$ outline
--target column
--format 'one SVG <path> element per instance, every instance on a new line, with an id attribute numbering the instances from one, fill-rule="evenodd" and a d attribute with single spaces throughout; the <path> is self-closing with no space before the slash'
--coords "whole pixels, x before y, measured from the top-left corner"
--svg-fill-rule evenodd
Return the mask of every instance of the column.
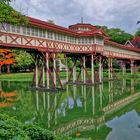
<path id="1" fill-rule="evenodd" d="M 42 64 L 42 71 L 43 83 L 43 87 L 45 87 L 45 72 L 44 61 Z"/>
<path id="2" fill-rule="evenodd" d="M 92 82 L 93 84 L 94 82 L 94 56 L 95 55 L 91 54 L 91 74 L 92 78 L 91 76 Z"/>
<path id="3" fill-rule="evenodd" d="M 36 71 L 35 69 L 36 77 L 35 76 L 36 79 L 36 88 L 38 88 L 38 62 L 36 57 L 35 67 Z"/>
<path id="4" fill-rule="evenodd" d="M 112 62 L 112 58 L 110 58 L 110 78 L 113 79 L 113 69 Z"/>
<path id="5" fill-rule="evenodd" d="M 102 80 L 102 57 L 100 55 L 99 62 L 99 81 L 101 84 Z"/>
<path id="6" fill-rule="evenodd" d="M 84 83 L 86 83 L 86 74 L 84 69 L 83 71 L 84 79 Z M 83 65 L 85 69 L 85 55 L 83 58 Z"/>
<path id="7" fill-rule="evenodd" d="M 130 63 L 131 69 L 131 74 L 134 74 L 134 60 L 131 60 L 131 65 Z"/>
<path id="8" fill-rule="evenodd" d="M 75 66 L 73 68 L 73 84 L 76 80 L 76 63 Z M 75 62 L 77 60 L 74 60 L 74 64 Z"/>
<path id="9" fill-rule="evenodd" d="M 49 71 L 49 55 L 50 54 L 46 53 L 46 71 L 47 83 L 47 88 L 48 90 L 50 85 L 49 84 L 49 74 L 47 70 L 48 69 Z"/>
<path id="10" fill-rule="evenodd" d="M 123 62 L 122 67 L 122 72 L 124 76 L 126 72 L 126 66 L 125 62 Z"/>
<path id="11" fill-rule="evenodd" d="M 68 58 L 66 56 L 66 82 L 68 82 Z"/>
<path id="12" fill-rule="evenodd" d="M 110 81 L 110 58 L 108 58 L 108 78 Z"/>
<path id="13" fill-rule="evenodd" d="M 56 84 L 56 71 L 55 73 L 56 67 L 56 54 L 54 52 L 53 57 L 53 63 L 54 71 L 53 69 L 54 81 L 55 86 Z"/>
<path id="14" fill-rule="evenodd" d="M 136 74 L 137 70 L 137 66 L 138 65 L 134 64 L 134 74 Z"/>

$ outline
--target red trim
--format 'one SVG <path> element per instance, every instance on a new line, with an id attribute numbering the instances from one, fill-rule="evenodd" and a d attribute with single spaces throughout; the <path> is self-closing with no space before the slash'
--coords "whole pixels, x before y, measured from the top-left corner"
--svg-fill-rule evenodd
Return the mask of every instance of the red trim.
<path id="1" fill-rule="evenodd" d="M 45 29 L 49 29 L 61 32 L 67 33 L 72 35 L 76 35 L 74 36 L 79 35 L 77 33 L 64 27 L 59 26 L 55 24 L 47 23 L 49 22 L 41 21 L 41 20 L 30 17 L 28 17 L 29 19 L 29 24 L 41 27 Z"/>
<path id="2" fill-rule="evenodd" d="M 70 30 L 72 28 L 85 27 L 93 29 L 97 29 L 96 26 L 90 25 L 92 24 L 82 23 L 76 23 L 78 24 L 71 25 L 69 26 Z"/>
<path id="3" fill-rule="evenodd" d="M 104 34 L 100 34 L 101 29 L 98 29 L 94 26 L 90 24 L 79 24 L 68 26 L 70 27 L 69 29 L 61 26 L 59 26 L 55 24 L 50 23 L 43 21 L 41 21 L 41 20 L 30 17 L 28 17 L 29 19 L 29 24 L 41 27 L 41 28 L 53 30 L 60 32 L 66 33 L 71 35 L 78 36 L 93 36 L 98 35 L 96 36 L 100 35 L 98 36 L 103 36 L 103 37 L 107 35 Z M 71 30 L 73 26 L 80 27 L 88 27 L 92 29 L 92 31 L 83 32 L 79 32 L 72 30 Z"/>
<path id="4" fill-rule="evenodd" d="M 127 46 L 114 42 L 107 40 L 105 40 L 105 44 L 114 45 L 114 46 L 122 48 L 127 50 L 131 50 L 136 52 L 140 52 L 140 49 L 136 48 L 131 48 Z"/>
<path id="5" fill-rule="evenodd" d="M 11 39 L 10 43 L 0 42 L 0 46 L 4 48 L 4 45 L 6 49 L 6 47 L 15 48 L 29 49 L 41 51 L 46 52 L 51 52 L 72 53 L 84 53 L 88 54 L 96 52 L 101 54 L 103 53 L 108 56 L 109 55 L 116 58 L 119 56 L 119 58 L 131 59 L 134 57 L 134 59 L 139 59 L 139 57 L 134 55 L 130 55 L 120 53 L 119 52 L 117 57 L 116 53 L 117 55 L 117 52 L 113 52 L 104 50 L 104 46 L 103 45 L 93 44 L 76 44 L 63 42 L 52 40 L 47 39 L 43 38 L 33 37 L 22 35 L 15 34 L 3 32 L 0 32 L 0 35 L 3 35 L 4 39 L 5 38 L 9 37 Z M 105 41 L 106 44 L 110 44 L 114 46 L 122 48 L 125 50 L 130 50 L 136 52 L 140 52 L 140 49 L 135 48 L 131 48 L 117 43 L 106 40 Z M 25 40 L 24 45 L 23 43 L 23 39 Z M 17 41 L 18 39 L 19 41 L 19 42 Z M 129 56 L 130 56 L 132 57 L 130 58 Z M 128 57 L 126 57 L 127 55 Z"/>

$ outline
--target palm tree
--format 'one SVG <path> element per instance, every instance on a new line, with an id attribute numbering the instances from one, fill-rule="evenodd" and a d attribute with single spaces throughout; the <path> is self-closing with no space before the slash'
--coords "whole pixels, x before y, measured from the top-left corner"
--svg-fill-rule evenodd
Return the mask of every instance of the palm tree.
<path id="1" fill-rule="evenodd" d="M 136 21 L 138 22 L 135 24 L 139 24 L 140 22 L 140 21 Z"/>

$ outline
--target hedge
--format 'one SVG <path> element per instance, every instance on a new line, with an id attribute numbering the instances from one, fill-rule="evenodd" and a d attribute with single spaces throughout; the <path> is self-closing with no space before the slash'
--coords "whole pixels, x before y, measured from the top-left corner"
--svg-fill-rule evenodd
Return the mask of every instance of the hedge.
<path id="1" fill-rule="evenodd" d="M 35 125 L 27 125 L 20 122 L 13 117 L 8 117 L 10 116 L 6 115 L 1 114 L 0 117 L 0 139 L 5 140 L 71 140 L 73 139 L 68 137 L 62 136 L 58 136 L 48 130 Z"/>

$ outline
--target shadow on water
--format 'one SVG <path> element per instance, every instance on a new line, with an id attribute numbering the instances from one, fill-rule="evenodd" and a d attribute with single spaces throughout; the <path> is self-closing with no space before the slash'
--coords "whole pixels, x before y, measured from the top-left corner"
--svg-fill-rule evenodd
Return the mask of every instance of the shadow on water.
<path id="1" fill-rule="evenodd" d="M 12 116 L 17 116 L 17 119 L 27 124 L 37 124 L 41 126 L 49 129 L 57 133 L 67 135 L 74 137 L 97 139 L 116 140 L 121 140 L 132 139 L 129 135 L 133 136 L 133 139 L 133 140 L 137 140 L 140 136 L 138 125 L 140 124 L 139 111 L 140 113 L 140 107 L 138 107 L 140 94 L 140 84 L 139 80 L 135 79 L 121 79 L 123 80 L 105 82 L 101 84 L 93 86 L 70 85 L 66 85 L 66 90 L 61 92 L 56 93 L 40 91 L 30 90 L 28 82 L 8 82 L 0 81 L 0 112 L 8 114 Z M 4 106 L 1 105 L 8 104 Z"/>

